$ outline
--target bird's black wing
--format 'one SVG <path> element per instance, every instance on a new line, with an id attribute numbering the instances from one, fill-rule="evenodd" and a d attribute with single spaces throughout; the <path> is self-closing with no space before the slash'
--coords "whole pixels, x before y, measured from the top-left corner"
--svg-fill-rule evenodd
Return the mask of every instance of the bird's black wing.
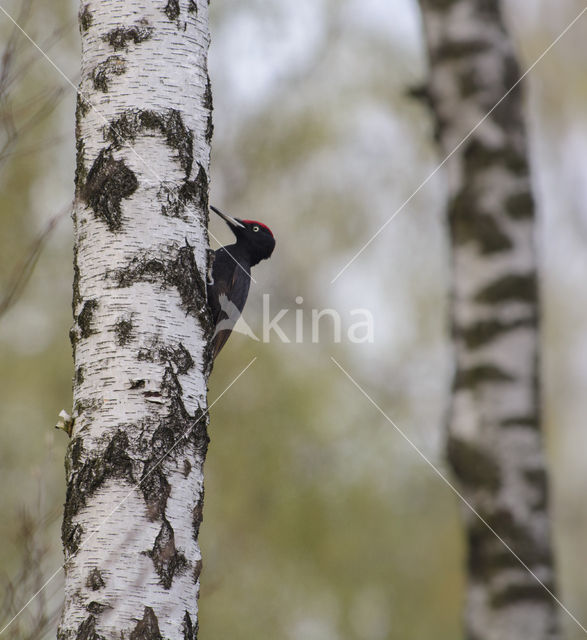
<path id="1" fill-rule="evenodd" d="M 212 279 L 208 286 L 208 300 L 212 311 L 212 315 L 215 326 L 215 333 L 212 340 L 212 354 L 214 359 L 222 348 L 230 335 L 235 324 L 242 312 L 248 295 L 250 284 L 250 270 L 247 264 L 243 264 L 230 250 L 234 248 L 233 244 L 229 247 L 222 247 L 215 252 L 212 270 Z"/>

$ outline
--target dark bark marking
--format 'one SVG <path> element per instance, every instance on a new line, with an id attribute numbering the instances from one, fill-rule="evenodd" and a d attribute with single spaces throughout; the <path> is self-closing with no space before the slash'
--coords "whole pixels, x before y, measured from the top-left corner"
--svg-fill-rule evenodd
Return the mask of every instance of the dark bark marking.
<path id="1" fill-rule="evenodd" d="M 158 624 L 158 620 L 152 608 L 145 606 L 144 609 L 144 614 L 142 620 L 138 621 L 134 629 L 130 635 L 130 640 L 164 640 L 160 632 Z"/>
<path id="2" fill-rule="evenodd" d="M 118 27 L 110 31 L 102 36 L 102 40 L 107 43 L 116 51 L 124 50 L 128 49 L 128 45 L 131 41 L 135 44 L 139 44 L 151 38 L 153 33 L 153 27 L 149 25 L 147 21 L 143 20 L 140 24 L 129 27 Z"/>
<path id="3" fill-rule="evenodd" d="M 130 197 L 138 187 L 138 181 L 133 171 L 128 168 L 123 160 L 115 160 L 112 154 L 112 149 L 108 148 L 101 151 L 90 169 L 83 191 L 82 197 L 93 210 L 96 216 L 104 220 L 111 232 L 115 232 L 121 228 L 121 221 L 122 217 L 121 204 L 122 199 Z"/>
<path id="4" fill-rule="evenodd" d="M 99 590 L 105 586 L 105 582 L 101 573 L 96 567 L 90 573 L 86 582 L 86 586 L 93 591 Z"/>
<path id="5" fill-rule="evenodd" d="M 500 9 L 500 5 L 492 0 L 478 0 L 477 5 L 479 13 L 481 16 L 496 23 L 500 26 L 502 31 L 504 31 L 504 25 Z"/>
<path id="6" fill-rule="evenodd" d="M 144 462 L 141 484 L 141 488 L 147 507 L 148 516 L 151 520 L 164 519 L 167 500 L 170 494 L 170 487 L 163 470 L 159 465 L 164 458 L 176 460 L 183 455 L 186 446 L 190 439 L 194 439 L 196 443 L 196 451 L 201 452 L 204 446 L 207 447 L 207 440 L 203 446 L 201 441 L 207 438 L 204 417 L 204 429 L 200 428 L 201 417 L 198 421 L 188 413 L 181 399 L 181 389 L 175 388 L 173 383 L 169 392 L 171 399 L 171 407 L 168 415 L 162 419 L 145 449 L 150 455 Z M 185 426 L 192 424 L 191 428 Z"/>
<path id="7" fill-rule="evenodd" d="M 528 190 L 521 193 L 509 196 L 505 202 L 504 206 L 505 210 L 509 217 L 515 220 L 531 220 L 534 216 L 535 209 L 533 196 Z"/>
<path id="8" fill-rule="evenodd" d="M 478 303 L 495 304 L 514 301 L 535 304 L 537 300 L 537 285 L 535 273 L 529 273 L 527 274 L 515 274 L 507 275 L 497 280 L 480 290 L 474 298 Z"/>
<path id="9" fill-rule="evenodd" d="M 118 287 L 123 288 L 129 287 L 138 282 L 156 282 L 164 277 L 165 267 L 165 263 L 152 257 L 148 253 L 143 253 L 133 258 L 128 266 L 115 272 L 113 277 L 116 279 Z"/>
<path id="10" fill-rule="evenodd" d="M 92 107 L 90 102 L 85 99 L 80 93 L 78 93 L 76 103 L 76 115 L 80 120 L 86 117 Z"/>
<path id="11" fill-rule="evenodd" d="M 535 429 L 539 429 L 539 420 L 537 414 L 531 414 L 533 415 L 512 416 L 501 421 L 499 425 L 507 428 L 512 427 L 529 427 Z"/>
<path id="12" fill-rule="evenodd" d="M 82 622 L 78 628 L 75 640 L 105 640 L 104 636 L 99 635 L 96 631 L 95 628 L 96 619 L 94 615 L 90 615 L 84 622 Z"/>
<path id="13" fill-rule="evenodd" d="M 62 525 L 62 541 L 65 549 L 69 554 L 70 556 L 75 554 L 78 550 L 81 542 L 84 531 L 82 527 L 79 524 L 73 525 L 69 522 L 66 530 Z"/>
<path id="14" fill-rule="evenodd" d="M 517 175 L 528 175 L 528 164 L 526 159 L 522 152 L 516 147 L 512 139 L 505 140 L 502 147 L 488 147 L 484 142 L 477 138 L 473 138 L 467 145 L 464 152 L 464 158 L 467 174 L 471 176 L 478 172 L 496 165 L 505 167 Z"/>
<path id="15" fill-rule="evenodd" d="M 534 568 L 541 566 L 552 567 L 552 553 L 548 546 L 547 542 L 534 535 L 531 529 L 520 522 L 516 522 L 511 512 L 504 508 L 496 507 L 494 502 L 488 504 L 487 509 L 481 509 L 480 513 L 492 528 L 499 533 L 511 548 L 515 549 L 522 559 L 529 567 Z M 491 582 L 491 578 L 504 570 L 513 570 L 519 573 L 521 578 L 525 580 L 527 575 L 520 566 L 519 563 L 503 545 L 497 544 L 494 535 L 481 523 L 476 522 L 470 530 L 469 563 L 469 570 L 472 576 L 485 584 Z"/>
<path id="16" fill-rule="evenodd" d="M 69 334 L 69 338 L 72 349 L 74 355 L 75 357 L 75 350 L 77 342 L 79 338 L 79 331 L 75 324 L 71 328 L 70 326 Z M 75 290 L 75 286 L 74 284 L 74 288 Z"/>
<path id="17" fill-rule="evenodd" d="M 84 4 L 79 14 L 79 22 L 81 31 L 84 32 L 88 30 L 91 26 L 93 22 L 93 17 L 91 11 L 90 13 L 89 4 Z"/>
<path id="18" fill-rule="evenodd" d="M 71 464 L 71 477 L 68 483 L 62 528 L 62 538 L 65 549 L 72 555 L 78 550 L 81 531 L 78 525 L 74 525 L 73 519 L 80 509 L 86 506 L 88 500 L 105 481 L 110 478 L 117 478 L 126 479 L 129 483 L 134 484 L 131 459 L 128 455 L 129 444 L 128 437 L 122 430 L 118 430 L 111 440 L 103 453 L 99 453 L 87 458 L 83 464 L 79 462 L 75 465 Z M 72 458 L 73 449 L 70 449 L 69 457 Z"/>
<path id="19" fill-rule="evenodd" d="M 502 101 L 494 110 L 492 117 L 500 127 L 508 133 L 518 135 L 521 133 L 525 137 L 524 112 L 522 103 L 523 95 L 524 83 L 519 81 L 522 75 L 517 59 L 512 55 L 507 55 L 502 58 L 502 86 L 497 90 L 501 96 L 504 92 L 509 92 L 507 100 Z M 528 162 L 526 153 L 522 152 L 520 154 L 525 164 Z"/>
<path id="20" fill-rule="evenodd" d="M 478 580 L 483 583 L 488 583 L 493 575 L 505 566 L 504 560 L 508 560 L 501 553 L 501 549 L 496 550 L 496 546 L 490 536 L 481 528 L 474 527 L 469 530 L 468 565 L 468 572 L 473 580 Z M 481 514 L 488 522 L 492 527 L 496 526 L 491 521 L 490 514 Z M 501 530 L 499 535 L 503 536 L 504 534 Z"/>
<path id="21" fill-rule="evenodd" d="M 206 290 L 205 283 L 196 263 L 193 248 L 186 239 L 184 246 L 174 249 L 176 253 L 175 257 L 165 261 L 155 257 L 147 252 L 140 253 L 133 258 L 127 266 L 114 272 L 113 276 L 118 286 L 122 288 L 130 286 L 137 282 L 158 282 L 164 287 L 175 287 L 180 295 L 182 307 L 186 313 L 197 318 L 204 329 L 210 332 L 212 328 L 210 312 L 206 299 Z"/>
<path id="22" fill-rule="evenodd" d="M 442 12 L 448 9 L 459 0 L 423 0 L 422 4 L 425 4 L 429 9 Z"/>
<path id="23" fill-rule="evenodd" d="M 76 242 L 74 246 L 73 263 L 73 282 L 72 305 L 72 310 L 74 314 L 78 306 L 82 302 L 82 298 L 80 292 L 80 272 L 78 262 L 78 248 Z"/>
<path id="24" fill-rule="evenodd" d="M 507 169 L 519 177 L 527 177 L 529 174 L 529 169 L 528 162 L 525 156 L 512 145 L 503 150 L 504 155 L 505 165 Z"/>
<path id="25" fill-rule="evenodd" d="M 77 470 L 79 466 L 83 456 L 84 450 L 82 439 L 81 437 L 76 437 L 71 441 L 70 446 L 70 454 L 68 458 L 70 461 L 72 470 Z"/>
<path id="26" fill-rule="evenodd" d="M 111 77 L 124 74 L 127 69 L 125 59 L 118 55 L 110 56 L 104 61 L 96 65 L 92 72 L 92 79 L 95 90 L 107 93 L 109 89 L 109 82 Z"/>
<path id="27" fill-rule="evenodd" d="M 188 611 L 185 611 L 183 622 L 183 640 L 197 640 L 197 627 L 198 626 L 194 627 L 191 617 Z"/>
<path id="28" fill-rule="evenodd" d="M 433 102 L 432 94 L 428 83 L 422 82 L 407 87 L 405 91 L 405 96 L 420 103 L 427 108 L 432 110 Z"/>
<path id="29" fill-rule="evenodd" d="M 84 370 L 82 366 L 76 367 L 74 380 L 76 385 L 81 385 L 84 381 Z"/>
<path id="30" fill-rule="evenodd" d="M 454 384 L 454 391 L 466 388 L 471 389 L 485 383 L 506 383 L 515 380 L 512 376 L 495 365 L 479 365 L 458 371 Z"/>
<path id="31" fill-rule="evenodd" d="M 188 12 L 191 13 L 196 14 L 196 16 L 198 12 L 198 8 L 196 2 L 193 0 L 189 0 L 188 5 Z"/>
<path id="32" fill-rule="evenodd" d="M 145 131 L 153 131 L 158 132 L 165 137 L 167 145 L 173 150 L 177 152 L 180 164 L 185 172 L 186 180 L 190 175 L 193 163 L 193 145 L 194 135 L 185 125 L 179 111 L 175 109 L 170 109 L 162 113 L 151 110 L 128 110 L 106 128 L 104 132 L 105 141 L 111 141 L 116 149 L 121 148 L 125 142 L 134 142 L 139 134 Z"/>
<path id="33" fill-rule="evenodd" d="M 183 472 L 185 478 L 187 478 L 192 470 L 192 466 L 187 457 L 184 461 L 184 465 Z"/>
<path id="34" fill-rule="evenodd" d="M 165 368 L 161 385 L 161 391 L 163 396 L 170 398 L 173 400 L 180 399 L 184 393 L 176 371 L 170 362 Z"/>
<path id="35" fill-rule="evenodd" d="M 503 230 L 494 213 L 482 210 L 480 207 L 476 184 L 476 177 L 492 166 L 511 163 L 512 153 L 517 159 L 520 154 L 515 150 L 515 154 L 509 142 L 499 149 L 488 147 L 481 141 L 474 138 L 467 146 L 464 152 L 464 164 L 465 168 L 464 187 L 454 197 L 449 207 L 449 217 L 453 236 L 456 243 L 475 242 L 480 245 L 482 253 L 487 254 L 510 250 L 513 246 L 510 236 Z"/>
<path id="36" fill-rule="evenodd" d="M 501 483 L 500 478 L 500 469 L 492 455 L 481 448 L 477 443 L 471 442 L 451 436 L 448 442 L 448 456 L 458 477 L 466 480 L 467 485 L 474 489 L 485 488 L 494 491 L 498 489 Z"/>
<path id="37" fill-rule="evenodd" d="M 463 339 L 467 347 L 471 349 L 477 348 L 486 345 L 502 335 L 523 327 L 535 327 L 537 322 L 535 317 L 528 317 L 506 322 L 497 319 L 480 321 L 467 327 L 462 327 L 458 328 L 457 332 Z"/>
<path id="38" fill-rule="evenodd" d="M 544 588 L 544 587 L 534 580 L 524 575 L 517 582 L 511 581 L 499 590 L 493 589 L 490 594 L 492 606 L 496 608 L 505 607 L 513 607 L 517 602 L 524 601 L 544 601 L 551 602 L 552 598 Z M 546 582 L 546 586 L 552 591 L 555 587 L 554 584 Z"/>
<path id="39" fill-rule="evenodd" d="M 530 528 L 521 522 L 516 522 L 511 512 L 505 508 L 501 508 L 494 503 L 481 511 L 481 514 L 491 527 L 500 534 L 510 547 L 516 550 L 524 562 L 530 567 L 547 566 L 552 567 L 552 554 L 545 541 L 536 537 Z M 503 545 L 496 544 L 495 536 L 480 523 L 471 530 L 471 545 L 469 562 L 473 575 L 479 576 L 483 581 L 489 581 L 492 576 L 504 570 L 514 570 L 525 577 L 526 575 L 516 560 Z"/>
<path id="40" fill-rule="evenodd" d="M 508 543 L 512 548 L 517 550 L 523 561 L 529 566 L 543 565 L 552 567 L 552 550 L 548 547 L 548 542 L 541 535 L 536 536 L 530 527 L 528 522 L 517 520 L 506 504 L 498 503 L 493 514 L 488 514 L 492 526 Z M 490 536 L 485 541 L 488 548 L 493 550 L 493 558 L 487 558 L 488 563 L 492 564 L 496 571 L 505 568 L 514 568 L 521 571 L 519 564 L 503 545 L 495 545 L 495 540 L 489 531 Z"/>
<path id="41" fill-rule="evenodd" d="M 206 226 L 208 222 L 208 176 L 204 168 L 200 163 L 198 173 L 193 183 L 194 187 L 199 191 L 198 201 L 197 202 L 199 207 L 204 210 L 205 221 Z"/>
<path id="42" fill-rule="evenodd" d="M 212 139 L 214 130 L 213 117 L 212 113 L 211 111 L 208 115 L 205 133 L 205 140 L 209 145 Z"/>
<path id="43" fill-rule="evenodd" d="M 177 346 L 161 344 L 158 340 L 154 340 L 146 347 L 140 349 L 138 353 L 138 359 L 142 361 L 155 362 L 174 365 L 176 372 L 180 375 L 187 373 L 195 364 L 191 355 L 185 346 L 180 341 Z"/>
<path id="44" fill-rule="evenodd" d="M 468 242 L 474 242 L 479 244 L 482 254 L 488 254 L 511 250 L 513 246 L 511 239 L 502 229 L 497 220 L 490 214 L 478 210 L 478 199 L 473 192 L 473 187 L 469 184 L 454 198 L 449 210 L 449 216 L 453 238 L 456 244 L 464 244 Z"/>
<path id="45" fill-rule="evenodd" d="M 207 74 L 206 86 L 203 98 L 203 105 L 204 109 L 208 112 L 205 136 L 206 143 L 210 143 L 213 135 L 214 126 L 213 125 L 213 96 L 211 87 L 211 83 L 209 75 Z"/>
<path id="46" fill-rule="evenodd" d="M 76 192 L 76 196 L 79 196 L 81 189 L 87 178 L 87 169 L 85 163 L 85 142 L 81 132 L 81 121 L 87 114 L 90 108 L 89 104 L 78 92 L 76 106 L 75 132 L 76 138 L 76 155 L 75 176 L 74 181 Z"/>
<path id="47" fill-rule="evenodd" d="M 169 425 L 162 421 L 153 434 L 150 441 L 150 450 L 153 456 L 145 461 L 145 471 L 147 470 L 147 466 L 155 463 L 164 455 L 170 451 L 177 442 L 176 433 Z M 175 453 L 175 448 L 172 452 Z"/>
<path id="48" fill-rule="evenodd" d="M 101 399 L 95 398 L 92 400 L 85 401 L 77 400 L 74 406 L 74 411 L 77 416 L 81 415 L 85 411 L 98 409 L 101 405 Z"/>
<path id="49" fill-rule="evenodd" d="M 196 194 L 191 186 L 192 182 L 185 181 L 179 189 L 162 184 L 157 195 L 159 200 L 163 202 L 161 209 L 161 214 L 166 217 L 175 218 L 181 218 L 185 211 L 187 202 L 193 199 Z"/>
<path id="50" fill-rule="evenodd" d="M 201 558 L 194 563 L 193 574 L 193 578 L 194 584 L 198 584 L 197 583 L 200 578 L 201 573 L 203 568 L 203 562 Z"/>
<path id="51" fill-rule="evenodd" d="M 510 250 L 513 246 L 512 240 L 494 214 L 480 209 L 479 200 L 475 185 L 477 175 L 494 165 L 504 166 L 517 175 L 528 175 L 528 168 L 526 159 L 513 145 L 510 140 L 499 149 L 488 147 L 478 139 L 473 139 L 467 146 L 464 152 L 465 172 L 464 187 L 454 197 L 449 208 L 449 216 L 453 238 L 456 244 L 471 242 L 478 243 L 483 254 L 488 254 Z M 504 209 L 510 207 L 510 217 L 518 219 L 533 215 L 533 202 L 528 194 L 528 198 L 504 202 Z M 512 216 L 511 207 L 519 207 Z"/>
<path id="52" fill-rule="evenodd" d="M 177 369 L 177 373 L 181 375 L 186 374 L 195 364 L 191 355 L 187 349 L 182 343 L 178 343 L 177 347 L 168 346 L 167 353 L 167 359 L 175 365 Z"/>
<path id="53" fill-rule="evenodd" d="M 143 475 L 164 457 L 176 461 L 183 456 L 186 445 L 191 441 L 196 454 L 204 458 L 206 453 L 209 441 L 207 430 L 207 414 L 198 409 L 193 416 L 189 414 L 179 394 L 171 398 L 169 413 L 163 418 L 145 449 L 150 454 L 144 463 Z M 164 494 L 160 494 L 158 499 L 159 505 L 153 504 L 155 512 L 159 511 L 163 514 L 165 507 L 163 498 L 167 499 Z"/>
<path id="54" fill-rule="evenodd" d="M 210 324 L 209 310 L 206 300 L 206 286 L 197 266 L 193 250 L 186 238 L 184 246 L 179 249 L 176 259 L 170 263 L 166 277 L 168 284 L 176 287 L 181 298 L 184 311 L 188 314 L 196 316 L 205 330 Z"/>
<path id="55" fill-rule="evenodd" d="M 207 451 L 210 440 L 207 430 L 208 422 L 208 414 L 198 409 L 195 415 L 200 415 L 192 419 L 195 421 L 192 431 L 192 439 L 196 449 L 196 453 L 204 460 L 206 456 Z M 200 499 L 203 504 L 203 488 Z"/>
<path id="56" fill-rule="evenodd" d="M 170 589 L 175 575 L 181 575 L 187 569 L 188 563 L 183 553 L 176 548 L 173 529 L 167 519 L 163 517 L 162 527 L 156 539 L 152 550 L 146 552 L 153 562 L 155 570 L 160 578 L 160 582 L 165 589 Z"/>
<path id="57" fill-rule="evenodd" d="M 180 9 L 179 0 L 169 0 L 164 10 L 164 12 L 167 16 L 170 21 L 174 22 L 179 17 L 180 13 Z"/>
<path id="58" fill-rule="evenodd" d="M 545 511 L 548 501 L 548 481 L 547 470 L 543 467 L 525 469 L 523 472 L 528 484 L 532 486 L 534 490 L 534 500 L 531 506 L 534 510 L 541 511 Z"/>
<path id="59" fill-rule="evenodd" d="M 208 207 L 208 180 L 206 172 L 200 164 L 196 178 L 193 181 L 185 179 L 179 189 L 171 188 L 163 183 L 159 191 L 158 197 L 166 202 L 162 206 L 161 211 L 162 215 L 169 217 L 182 217 L 188 203 L 192 203 L 207 215 Z"/>
<path id="60" fill-rule="evenodd" d="M 140 486 L 147 508 L 147 515 L 150 521 L 154 521 L 164 517 L 167 500 L 171 492 L 171 488 L 160 466 L 153 469 L 160 461 L 162 456 L 146 461 Z"/>
<path id="61" fill-rule="evenodd" d="M 483 89 L 483 81 L 479 74 L 478 70 L 472 67 L 467 67 L 460 70 L 459 75 L 459 83 L 462 97 L 466 98 L 470 97 Z"/>
<path id="62" fill-rule="evenodd" d="M 203 510 L 204 492 L 203 487 L 197 502 L 193 509 L 192 514 L 192 522 L 193 536 L 194 540 L 198 540 L 199 531 L 203 520 Z"/>
<path id="63" fill-rule="evenodd" d="M 131 379 L 130 382 L 130 389 L 132 390 L 141 389 L 145 387 L 146 381 L 143 379 Z"/>
<path id="64" fill-rule="evenodd" d="M 116 341 L 119 346 L 125 346 L 133 339 L 134 335 L 132 320 L 130 318 L 122 317 L 117 320 L 114 326 L 114 328 L 116 335 Z"/>
<path id="65" fill-rule="evenodd" d="M 98 615 L 104 612 L 105 610 L 114 608 L 111 605 L 103 604 L 96 601 L 92 601 L 86 606 L 86 610 L 90 613 Z"/>
<path id="66" fill-rule="evenodd" d="M 151 110 L 127 110 L 104 131 L 105 141 L 111 141 L 114 149 L 122 148 L 125 142 L 134 142 L 139 134 L 148 131 L 160 133 L 164 138 L 168 147 L 177 153 L 177 159 L 185 174 L 185 178 L 180 187 L 171 187 L 165 184 L 161 185 L 158 196 L 162 203 L 161 214 L 168 217 L 182 217 L 188 204 L 192 204 L 207 216 L 208 208 L 208 176 L 203 166 L 199 165 L 197 174 L 194 180 L 190 180 L 193 164 L 193 133 L 184 124 L 180 112 L 174 108 L 161 113 Z M 209 97 L 204 100 L 211 103 L 211 90 Z"/>
<path id="67" fill-rule="evenodd" d="M 97 300 L 89 299 L 84 304 L 78 316 L 76 321 L 79 328 L 79 334 L 81 338 L 87 338 L 96 332 L 92 328 L 92 321 L 94 313 L 98 306 Z"/>
<path id="68" fill-rule="evenodd" d="M 462 40 L 444 41 L 435 49 L 434 54 L 439 60 L 452 60 L 462 58 L 471 57 L 484 52 L 492 46 L 490 42 L 478 39 L 460 39 Z"/>

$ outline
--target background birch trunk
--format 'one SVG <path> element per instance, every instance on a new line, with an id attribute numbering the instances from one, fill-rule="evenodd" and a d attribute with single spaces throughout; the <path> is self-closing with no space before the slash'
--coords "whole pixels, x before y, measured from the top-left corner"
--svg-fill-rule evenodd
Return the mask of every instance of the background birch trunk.
<path id="1" fill-rule="evenodd" d="M 448 456 L 470 502 L 482 517 L 495 529 L 549 589 L 554 589 L 554 574 L 547 506 L 547 473 L 542 448 L 538 383 L 538 329 L 539 307 L 534 227 L 534 206 L 529 175 L 528 152 L 521 91 L 516 88 L 459 149 L 448 163 L 450 203 L 448 209 L 453 256 L 453 292 L 451 309 L 456 365 L 448 438 Z M 437 133 L 443 155 L 450 153 L 520 78 L 520 70 L 497 0 L 420 0 L 430 61 L 429 95 L 437 124 Z M 550 595 L 478 519 L 465 510 L 468 545 L 468 579 L 466 613 L 466 637 L 473 640 L 559 639 L 556 604 Z"/>
<path id="2" fill-rule="evenodd" d="M 66 461 L 67 493 L 62 533 L 66 559 L 65 605 L 58 634 L 59 639 L 89 638 L 194 639 L 197 632 L 197 603 L 201 562 L 198 535 L 202 514 L 203 486 L 202 468 L 207 446 L 206 392 L 210 363 L 207 347 L 210 327 L 205 297 L 209 153 L 211 133 L 211 94 L 207 71 L 208 30 L 208 0 L 92 0 L 81 3 L 82 68 L 77 110 L 77 144 L 73 325 L 71 334 L 75 357 L 74 426 Z"/>

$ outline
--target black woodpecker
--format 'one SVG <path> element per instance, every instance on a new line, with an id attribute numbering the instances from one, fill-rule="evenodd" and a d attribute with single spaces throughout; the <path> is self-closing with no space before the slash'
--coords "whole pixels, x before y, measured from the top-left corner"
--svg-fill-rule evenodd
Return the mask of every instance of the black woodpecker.
<path id="1" fill-rule="evenodd" d="M 231 217 L 212 206 L 211 209 L 225 221 L 236 237 L 236 243 L 221 247 L 215 251 L 211 272 L 211 278 L 207 286 L 208 302 L 210 306 L 215 327 L 215 331 L 212 341 L 212 357 L 215 358 L 226 342 L 245 305 L 249 290 L 251 277 L 251 267 L 270 257 L 275 247 L 275 239 L 270 229 L 262 223 L 251 220 L 243 220 Z"/>

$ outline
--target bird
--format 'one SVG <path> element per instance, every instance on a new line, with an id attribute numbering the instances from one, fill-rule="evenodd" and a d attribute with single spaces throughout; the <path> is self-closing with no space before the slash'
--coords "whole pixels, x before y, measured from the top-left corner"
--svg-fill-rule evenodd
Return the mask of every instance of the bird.
<path id="1" fill-rule="evenodd" d="M 228 339 L 246 303 L 251 281 L 251 268 L 272 255 L 276 242 L 272 232 L 267 225 L 254 220 L 238 219 L 224 213 L 212 205 L 210 209 L 223 219 L 236 237 L 236 243 L 221 247 L 214 252 L 210 278 L 207 284 L 207 295 L 215 329 L 211 344 L 213 361 Z"/>

